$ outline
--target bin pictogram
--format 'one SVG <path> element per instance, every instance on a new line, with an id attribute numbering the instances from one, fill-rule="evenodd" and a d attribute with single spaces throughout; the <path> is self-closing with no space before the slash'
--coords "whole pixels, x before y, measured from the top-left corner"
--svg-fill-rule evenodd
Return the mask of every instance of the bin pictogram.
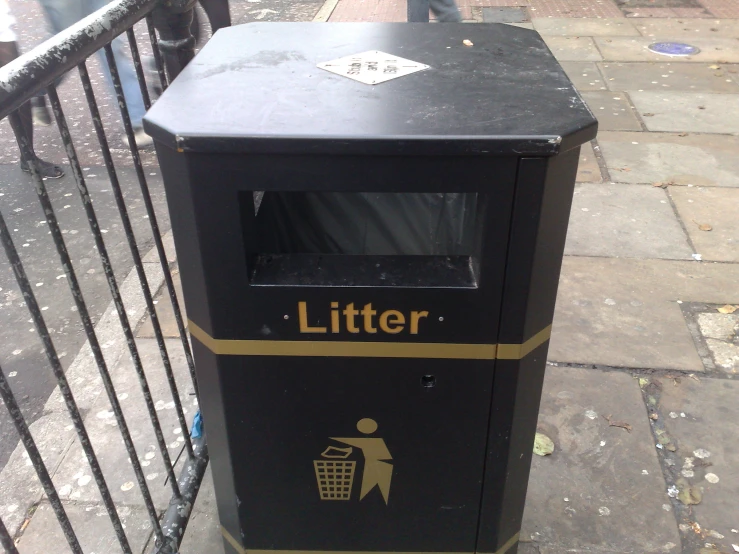
<path id="1" fill-rule="evenodd" d="M 356 465 L 356 461 L 346 460 L 353 451 L 353 447 L 342 448 L 330 446 L 320 455 L 325 459 L 314 460 L 314 466 L 321 500 L 346 500 L 350 499 Z"/>

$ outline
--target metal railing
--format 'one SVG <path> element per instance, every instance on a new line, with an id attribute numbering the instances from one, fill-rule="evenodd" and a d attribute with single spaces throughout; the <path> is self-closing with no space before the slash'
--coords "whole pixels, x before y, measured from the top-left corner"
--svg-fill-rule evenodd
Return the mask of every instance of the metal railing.
<path id="1" fill-rule="evenodd" d="M 126 35 L 146 110 L 151 103 L 133 26 L 144 19 L 147 26 L 160 87 L 164 88 L 194 56 L 194 40 L 189 33 L 194 0 L 117 0 L 0 69 L 0 119 L 8 117 L 24 160 L 29 160 L 31 177 L 90 348 L 134 472 L 154 536 L 153 553 L 176 554 L 209 459 L 204 438 L 191 439 L 180 396 L 183 384 L 176 378 L 155 306 L 154 293 L 149 283 L 88 70 L 87 59 L 103 48 L 137 179 L 192 382 L 191 386 L 197 391 L 193 360 L 160 230 L 111 42 L 120 35 Z M 169 508 L 162 514 L 157 512 L 132 436 L 87 304 L 54 207 L 17 109 L 35 95 L 46 90 L 77 189 L 131 359 L 172 493 Z M 178 479 L 175 473 L 176 462 L 171 459 L 144 366 L 116 276 L 57 88 L 59 78 L 77 68 L 125 237 L 131 255 L 159 351 L 187 456 Z M 65 373 L 46 320 L 2 212 L 0 216 L 0 240 L 18 284 L 92 474 L 121 550 L 127 554 L 133 551 L 69 382 Z M 0 397 L 4 403 L 72 553 L 83 554 L 81 545 L 4 371 L 0 367 Z M 11 534 L 0 519 L 0 542 L 7 553 L 18 554 Z"/>

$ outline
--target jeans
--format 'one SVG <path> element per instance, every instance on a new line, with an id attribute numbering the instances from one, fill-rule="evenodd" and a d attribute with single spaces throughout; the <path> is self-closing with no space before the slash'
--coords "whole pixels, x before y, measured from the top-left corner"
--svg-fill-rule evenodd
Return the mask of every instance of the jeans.
<path id="1" fill-rule="evenodd" d="M 141 127 L 145 109 L 138 81 L 132 61 L 127 55 L 125 49 L 126 40 L 124 34 L 113 40 L 111 45 L 131 120 L 134 127 Z M 99 9 L 108 4 L 109 0 L 40 0 L 40 3 L 46 14 L 53 33 L 58 33 Z M 113 84 L 104 51 L 100 50 L 98 54 L 105 77 L 113 90 Z"/>
<path id="2" fill-rule="evenodd" d="M 456 4 L 455 0 L 429 0 L 429 6 L 431 10 L 436 16 L 439 22 L 461 22 L 462 18 L 459 10 Z"/>

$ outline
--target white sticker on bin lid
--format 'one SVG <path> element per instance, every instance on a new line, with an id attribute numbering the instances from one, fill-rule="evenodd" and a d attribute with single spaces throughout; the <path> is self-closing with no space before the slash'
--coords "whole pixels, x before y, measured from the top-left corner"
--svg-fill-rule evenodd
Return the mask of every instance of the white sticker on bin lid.
<path id="1" fill-rule="evenodd" d="M 365 84 L 374 85 L 430 68 L 428 65 L 413 61 L 376 50 L 372 50 L 326 62 L 319 63 L 317 67 L 336 74 L 347 77 Z"/>

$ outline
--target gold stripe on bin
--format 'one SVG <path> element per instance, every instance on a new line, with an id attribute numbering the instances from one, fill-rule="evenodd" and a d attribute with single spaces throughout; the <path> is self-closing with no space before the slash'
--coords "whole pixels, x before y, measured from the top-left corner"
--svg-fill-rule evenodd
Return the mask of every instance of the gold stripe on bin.
<path id="1" fill-rule="evenodd" d="M 470 359 L 486 360 L 501 359 L 520 359 L 548 340 L 551 333 L 551 325 L 522 344 L 499 344 L 425 343 L 391 342 L 325 341 L 242 340 L 216 339 L 212 337 L 189 319 L 189 333 L 215 354 L 220 355 L 347 357 L 390 358 Z"/>
<path id="2" fill-rule="evenodd" d="M 522 344 L 498 344 L 497 359 L 514 360 L 522 359 L 539 346 L 545 343 L 551 337 L 551 324 L 537 333 Z"/>
<path id="3" fill-rule="evenodd" d="M 507 554 L 511 548 L 518 543 L 520 535 L 520 531 L 513 536 L 500 548 L 491 554 Z M 479 552 L 476 554 L 485 554 L 480 552 Z"/>
<path id="4" fill-rule="evenodd" d="M 235 538 L 221 525 L 221 532 L 227 542 L 235 549 L 238 554 L 476 554 L 472 552 L 451 552 L 447 553 L 439 552 L 390 552 L 368 551 L 318 551 L 296 550 L 263 550 L 245 549 L 239 545 Z M 519 533 L 517 533 L 493 554 L 506 554 L 516 543 L 519 539 Z"/>
<path id="5" fill-rule="evenodd" d="M 220 526 L 221 533 L 226 541 L 230 544 L 237 553 L 238 554 L 246 554 L 246 551 L 226 529 L 222 526 Z"/>

